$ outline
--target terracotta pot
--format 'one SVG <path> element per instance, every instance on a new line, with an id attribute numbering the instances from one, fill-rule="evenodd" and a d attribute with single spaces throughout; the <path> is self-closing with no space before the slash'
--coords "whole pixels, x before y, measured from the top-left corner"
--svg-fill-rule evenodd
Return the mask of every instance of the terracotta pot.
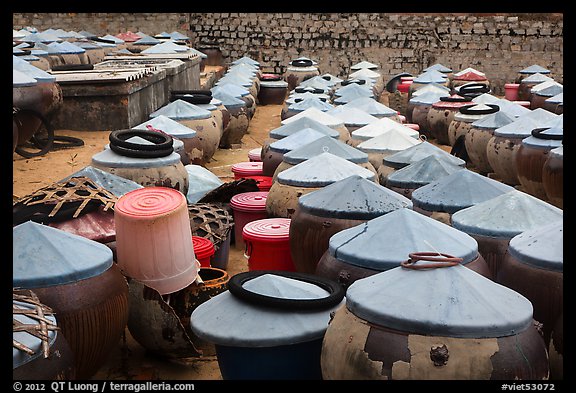
<path id="1" fill-rule="evenodd" d="M 547 200 L 554 205 L 562 209 L 563 209 L 563 147 L 561 146 L 550 151 L 544 165 L 542 172 L 542 182 L 546 195 Z"/>
<path id="2" fill-rule="evenodd" d="M 427 114 L 427 122 L 431 136 L 436 139 L 437 143 L 444 145 L 449 145 L 450 141 L 448 135 L 448 129 L 450 124 L 461 107 L 474 104 L 473 102 L 461 96 L 453 95 L 449 97 L 441 97 L 440 100 L 432 105 Z"/>
<path id="3" fill-rule="evenodd" d="M 494 104 L 473 104 L 471 105 L 467 105 L 459 108 L 458 113 L 455 114 L 453 119 L 450 123 L 447 130 L 448 140 L 448 144 L 453 147 L 455 143 L 460 137 L 464 138 L 468 132 L 472 127 L 472 123 L 490 114 L 497 112 L 500 108 Z"/>
<path id="4" fill-rule="evenodd" d="M 563 356 L 563 329 L 564 325 L 563 322 L 563 312 L 558 319 L 555 325 L 553 330 L 549 348 L 548 348 L 550 368 L 550 380 L 563 380 L 563 363 L 564 365 Z"/>

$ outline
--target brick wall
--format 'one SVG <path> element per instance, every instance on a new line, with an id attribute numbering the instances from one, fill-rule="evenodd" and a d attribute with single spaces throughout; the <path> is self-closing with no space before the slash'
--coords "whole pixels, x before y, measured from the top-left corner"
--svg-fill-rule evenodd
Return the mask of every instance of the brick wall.
<path id="1" fill-rule="evenodd" d="M 226 61 L 232 61 L 245 55 L 259 61 L 265 71 L 282 73 L 290 60 L 300 56 L 306 56 L 317 61 L 321 72 L 343 77 L 349 74 L 351 65 L 363 60 L 378 64 L 385 80 L 401 72 L 407 72 L 416 75 L 429 65 L 440 63 L 458 71 L 471 66 L 485 73 L 492 83 L 494 94 L 503 94 L 503 84 L 514 80 L 519 70 L 533 64 L 538 64 L 551 70 L 556 81 L 563 83 L 563 14 L 447 14 L 367 13 L 223 13 L 183 13 L 179 14 L 143 13 L 13 14 L 14 29 L 32 25 L 40 30 L 51 27 L 69 30 L 88 30 L 98 34 L 115 34 L 126 31 L 142 31 L 150 35 L 177 30 L 189 36 L 194 47 L 206 39 L 217 42 Z"/>

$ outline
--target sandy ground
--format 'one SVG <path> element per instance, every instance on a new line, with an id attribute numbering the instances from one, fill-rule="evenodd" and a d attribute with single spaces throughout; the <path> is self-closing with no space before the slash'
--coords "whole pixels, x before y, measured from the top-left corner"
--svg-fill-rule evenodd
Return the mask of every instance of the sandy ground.
<path id="1" fill-rule="evenodd" d="M 188 359 L 178 363 L 152 355 L 132 338 L 127 327 L 124 334 L 107 361 L 92 379 L 115 380 L 218 380 L 222 379 L 215 356 Z M 109 131 L 84 131 L 56 130 L 54 134 L 82 138 L 85 146 L 51 151 L 45 156 L 27 159 L 13 153 L 13 197 L 21 197 L 62 179 L 90 164 L 93 155 L 103 150 L 108 141 Z M 232 165 L 239 162 L 248 161 L 248 152 L 252 149 L 262 146 L 262 142 L 268 137 L 269 131 L 280 126 L 281 105 L 258 106 L 254 116 L 250 121 L 248 133 L 243 138 L 241 147 L 237 149 L 218 149 L 210 163 L 205 166 L 218 176 L 225 182 L 233 180 Z M 230 249 L 229 262 L 226 270 L 230 276 L 248 269 L 247 261 L 243 254 L 232 245 Z"/>

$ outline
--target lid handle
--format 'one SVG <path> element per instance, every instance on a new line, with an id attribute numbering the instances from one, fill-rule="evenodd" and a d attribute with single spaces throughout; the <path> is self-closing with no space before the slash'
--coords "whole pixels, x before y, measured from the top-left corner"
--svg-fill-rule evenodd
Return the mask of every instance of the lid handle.
<path id="1" fill-rule="evenodd" d="M 451 255 L 442 253 L 434 252 L 417 252 L 409 254 L 409 259 L 400 263 L 402 267 L 417 270 L 436 268 L 440 268 L 454 266 L 460 264 L 463 260 L 463 258 L 455 257 Z M 432 262 L 434 263 L 417 264 L 418 261 L 425 261 Z"/>

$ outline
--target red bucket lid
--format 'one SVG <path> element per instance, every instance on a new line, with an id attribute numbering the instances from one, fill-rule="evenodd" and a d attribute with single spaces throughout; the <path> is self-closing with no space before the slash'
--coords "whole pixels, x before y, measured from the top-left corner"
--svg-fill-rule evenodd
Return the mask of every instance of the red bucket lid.
<path id="1" fill-rule="evenodd" d="M 260 161 L 256 161 L 252 162 L 241 162 L 233 165 L 231 169 L 234 174 L 241 175 L 252 176 L 257 175 L 261 175 L 263 172 L 263 163 Z"/>
<path id="2" fill-rule="evenodd" d="M 246 224 L 243 229 L 243 235 L 244 239 L 248 240 L 271 241 L 269 242 L 285 241 L 289 239 L 289 231 L 291 219 L 287 218 L 269 218 L 265 219 L 256 220 Z"/>
<path id="3" fill-rule="evenodd" d="M 182 206 L 186 206 L 187 202 L 186 197 L 180 191 L 166 187 L 143 187 L 129 192 L 120 197 L 115 204 L 115 212 L 127 216 L 144 218 L 164 215 L 174 211 Z"/>
<path id="4" fill-rule="evenodd" d="M 266 200 L 268 195 L 268 191 L 259 191 L 257 192 L 250 192 L 237 194 L 232 197 L 230 201 L 230 206 L 235 210 L 247 212 L 255 212 L 266 211 Z"/>
<path id="5" fill-rule="evenodd" d="M 213 243 L 209 239 L 198 236 L 193 235 L 192 240 L 194 252 L 197 259 L 201 259 L 212 256 L 216 252 Z"/>
<path id="6" fill-rule="evenodd" d="M 404 77 L 400 77 L 401 83 L 406 83 L 404 82 L 412 83 L 415 78 L 414 76 L 402 76 Z"/>

